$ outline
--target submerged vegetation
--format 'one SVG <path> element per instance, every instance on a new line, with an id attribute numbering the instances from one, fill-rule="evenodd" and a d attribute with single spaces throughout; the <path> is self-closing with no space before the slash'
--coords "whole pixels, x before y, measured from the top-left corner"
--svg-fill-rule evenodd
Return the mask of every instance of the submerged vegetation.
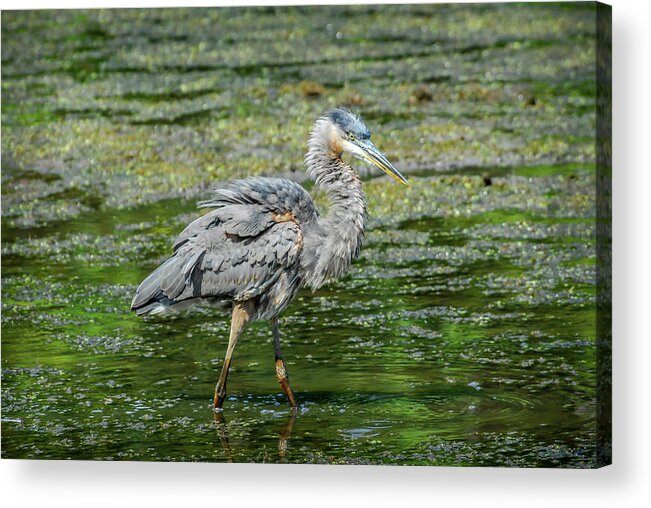
<path id="1" fill-rule="evenodd" d="M 595 465 L 595 145 L 594 4 L 442 5 L 2 12 L 2 457 L 251 461 L 591 467 Z M 257 174 L 281 175 L 309 185 L 301 162 L 313 118 L 337 104 L 360 110 L 383 151 L 412 182 L 407 189 L 361 166 L 372 219 L 363 254 L 348 277 L 317 293 L 303 292 L 285 315 L 284 351 L 299 402 L 299 414 L 292 420 L 271 370 L 273 351 L 266 323 L 250 326 L 237 348 L 226 419 L 214 422 L 209 398 L 225 349 L 228 318 L 209 308 L 165 320 L 139 320 L 127 310 L 135 286 L 168 252 L 173 238 L 198 212 L 194 204 L 220 181 Z"/>

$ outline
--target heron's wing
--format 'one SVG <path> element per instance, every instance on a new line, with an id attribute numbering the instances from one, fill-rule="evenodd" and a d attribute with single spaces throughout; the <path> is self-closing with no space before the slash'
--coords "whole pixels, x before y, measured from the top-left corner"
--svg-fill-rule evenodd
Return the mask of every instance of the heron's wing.
<path id="1" fill-rule="evenodd" d="M 256 207 L 262 207 L 270 212 L 279 213 L 291 212 L 300 224 L 310 224 L 318 217 L 318 213 L 308 192 L 298 183 L 283 178 L 271 177 L 251 177 L 246 179 L 238 180 L 231 182 L 225 186 L 214 191 L 212 199 L 200 203 L 202 207 L 220 208 L 232 205 L 242 205 Z"/>
<path id="2" fill-rule="evenodd" d="M 303 244 L 303 236 L 300 225 L 288 211 L 283 214 L 268 211 L 263 207 L 249 204 L 225 206 L 212 211 L 196 220 L 183 231 L 174 244 L 174 254 L 151 274 L 138 288 L 132 304 L 133 309 L 146 308 L 152 301 L 169 305 L 193 298 L 227 298 L 239 301 L 250 299 L 260 294 L 278 279 L 282 272 L 297 263 Z"/>
<path id="3" fill-rule="evenodd" d="M 255 236 L 247 235 L 241 236 L 232 231 L 236 229 L 234 220 L 229 221 L 210 234 L 199 235 L 178 250 L 176 255 L 185 260 L 183 267 L 183 287 L 175 281 L 173 285 L 162 288 L 166 295 L 176 300 L 198 297 L 230 297 L 237 301 L 247 300 L 260 294 L 277 280 L 282 271 L 297 262 L 302 246 L 302 233 L 297 223 L 292 221 L 276 222 L 272 220 L 268 227 Z M 240 227 L 247 232 L 252 227 L 244 222 Z M 177 296 L 170 296 L 178 292 Z"/>
<path id="4" fill-rule="evenodd" d="M 252 237 L 260 234 L 274 224 L 273 217 L 265 207 L 258 205 L 228 205 L 211 211 L 189 224 L 174 242 L 173 248 L 175 252 L 190 239 L 195 238 L 209 231 L 221 226 L 226 233 L 243 237 Z"/>
<path id="5" fill-rule="evenodd" d="M 241 236 L 256 236 L 273 224 L 270 213 L 280 216 L 290 213 L 298 223 L 304 225 L 314 225 L 319 214 L 308 192 L 297 183 L 283 178 L 252 177 L 233 181 L 214 191 L 212 199 L 199 203 L 203 207 L 209 207 L 214 209 L 187 226 L 174 243 L 175 251 L 189 239 L 195 237 L 204 230 L 213 228 L 224 222 L 231 221 L 230 226 L 232 232 Z"/>

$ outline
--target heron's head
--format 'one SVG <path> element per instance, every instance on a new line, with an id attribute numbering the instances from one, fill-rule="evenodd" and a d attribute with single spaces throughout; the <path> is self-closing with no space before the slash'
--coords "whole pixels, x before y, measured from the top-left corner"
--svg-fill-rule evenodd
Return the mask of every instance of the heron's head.
<path id="1" fill-rule="evenodd" d="M 331 150 L 338 156 L 345 152 L 349 153 L 359 159 L 379 168 L 404 185 L 409 185 L 408 181 L 378 149 L 371 141 L 371 132 L 360 117 L 345 109 L 335 109 L 328 112 L 322 119 L 326 124 L 325 135 L 327 139 L 327 143 Z"/>

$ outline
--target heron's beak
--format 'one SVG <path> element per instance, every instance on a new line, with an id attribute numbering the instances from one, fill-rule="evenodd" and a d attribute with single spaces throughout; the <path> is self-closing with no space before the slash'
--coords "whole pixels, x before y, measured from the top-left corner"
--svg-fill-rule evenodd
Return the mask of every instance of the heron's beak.
<path id="1" fill-rule="evenodd" d="M 348 148 L 351 153 L 357 157 L 379 168 L 392 177 L 398 182 L 408 186 L 410 185 L 406 178 L 399 172 L 375 146 L 370 140 L 361 140 L 357 139 L 353 141 L 347 141 Z"/>

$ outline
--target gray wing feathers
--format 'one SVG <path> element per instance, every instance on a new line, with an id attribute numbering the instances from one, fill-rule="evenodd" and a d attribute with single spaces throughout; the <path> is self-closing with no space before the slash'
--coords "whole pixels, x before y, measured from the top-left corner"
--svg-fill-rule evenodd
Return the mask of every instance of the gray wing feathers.
<path id="1" fill-rule="evenodd" d="M 267 211 L 280 213 L 289 211 L 296 217 L 301 224 L 306 224 L 316 219 L 318 213 L 308 192 L 298 183 L 282 178 L 254 177 L 235 181 L 224 187 L 214 191 L 212 199 L 200 203 L 200 207 L 221 208 L 230 205 L 257 205 L 262 207 Z"/>
<path id="2" fill-rule="evenodd" d="M 224 220 L 226 233 L 243 237 L 249 237 L 256 236 L 271 227 L 274 223 L 272 215 L 259 206 L 231 205 L 221 209 L 219 215 Z"/>
<path id="3" fill-rule="evenodd" d="M 178 236 L 173 245 L 173 250 L 174 252 L 189 239 L 195 237 L 199 234 L 214 227 L 220 223 L 220 220 L 218 216 L 218 210 L 214 210 L 198 218 L 188 225 L 179 236 Z"/>
<path id="4" fill-rule="evenodd" d="M 282 271 L 297 261 L 302 242 L 302 234 L 297 224 L 292 222 L 278 224 L 272 221 L 272 226 L 256 237 L 241 237 L 230 234 L 228 224 L 215 228 L 210 234 L 211 238 L 201 235 L 188 241 L 162 266 L 159 274 L 160 288 L 167 298 L 176 301 L 199 297 L 205 298 L 210 297 L 232 298 L 237 301 L 249 299 L 259 294 L 275 281 Z"/>
<path id="5" fill-rule="evenodd" d="M 192 238 L 196 237 L 204 232 L 222 225 L 225 227 L 226 233 L 242 237 L 257 236 L 274 224 L 272 215 L 262 206 L 240 205 L 228 205 L 212 211 L 190 223 L 174 242 L 173 250 L 175 251 L 187 241 Z"/>
<path id="6" fill-rule="evenodd" d="M 131 308 L 137 310 L 140 315 L 139 309 L 142 309 L 145 314 L 148 310 L 148 304 L 157 302 L 156 296 L 161 292 L 161 277 L 162 273 L 165 269 L 167 264 L 171 262 L 173 258 L 171 258 L 153 271 L 138 287 L 131 304 Z"/>
<path id="7" fill-rule="evenodd" d="M 295 216 L 295 211 L 283 203 L 277 192 L 267 203 L 256 189 L 246 189 L 247 182 L 255 187 L 264 179 L 241 180 L 238 189 L 232 187 L 218 191 L 218 198 L 210 204 L 218 207 L 188 225 L 174 242 L 174 254 L 146 278 L 140 285 L 131 305 L 139 314 L 158 311 L 161 306 L 171 306 L 188 299 L 203 298 L 232 299 L 236 301 L 246 300 L 261 294 L 277 281 L 282 272 L 297 263 L 303 242 L 303 235 L 298 222 L 291 220 L 275 222 L 274 213 L 290 211 Z"/>

